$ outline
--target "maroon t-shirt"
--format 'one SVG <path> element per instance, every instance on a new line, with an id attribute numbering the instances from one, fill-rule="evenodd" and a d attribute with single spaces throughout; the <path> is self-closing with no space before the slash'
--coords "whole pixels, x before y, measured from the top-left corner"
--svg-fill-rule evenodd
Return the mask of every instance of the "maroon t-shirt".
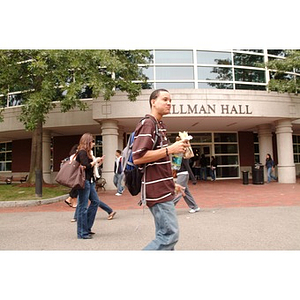
<path id="1" fill-rule="evenodd" d="M 169 156 L 166 156 L 154 162 L 147 163 L 145 173 L 142 182 L 142 190 L 146 184 L 146 196 L 147 206 L 150 207 L 158 203 L 170 201 L 174 199 L 175 187 L 172 174 L 171 163 Z M 152 115 L 146 115 L 147 118 L 141 121 L 138 125 L 135 131 L 135 139 L 133 145 L 133 159 L 137 159 L 143 157 L 148 150 L 152 150 L 155 140 L 155 122 L 157 122 L 159 133 L 155 148 L 153 150 L 168 146 L 168 143 L 166 135 L 166 125 L 161 121 L 157 121 Z"/>

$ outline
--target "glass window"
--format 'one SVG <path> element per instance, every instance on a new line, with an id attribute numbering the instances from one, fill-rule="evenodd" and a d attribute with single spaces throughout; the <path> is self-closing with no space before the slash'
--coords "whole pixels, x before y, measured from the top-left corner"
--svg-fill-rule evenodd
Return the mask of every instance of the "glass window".
<path id="1" fill-rule="evenodd" d="M 247 54 L 241 53 L 234 53 L 234 65 L 243 66 L 249 66 L 256 67 L 260 64 L 264 62 L 264 57 L 260 55 Z"/>
<path id="2" fill-rule="evenodd" d="M 257 85 L 241 84 L 236 84 L 235 87 L 235 89 L 246 90 L 266 90 L 266 86 L 262 85 Z"/>
<path id="3" fill-rule="evenodd" d="M 198 67 L 198 79 L 201 80 L 219 80 L 232 81 L 232 68 L 216 67 Z"/>
<path id="4" fill-rule="evenodd" d="M 165 63 L 163 64 L 171 63 L 187 63 L 192 64 L 193 62 L 193 51 L 191 50 L 176 50 L 178 51 L 172 50 L 155 50 L 155 63 Z"/>
<path id="5" fill-rule="evenodd" d="M 192 142 L 191 140 L 192 144 L 199 143 L 203 143 L 212 142 L 212 137 L 211 133 L 191 133 L 191 134 L 193 137 Z"/>
<path id="6" fill-rule="evenodd" d="M 227 154 L 234 153 L 238 153 L 238 151 L 237 144 L 215 144 L 215 153 L 218 154 L 223 154 L 221 153 Z"/>
<path id="7" fill-rule="evenodd" d="M 263 50 L 261 49 L 240 49 L 240 51 L 244 51 L 258 53 L 263 53 Z M 234 50 L 239 50 L 237 49 L 236 49 Z"/>
<path id="8" fill-rule="evenodd" d="M 232 64 L 231 53 L 229 52 L 225 52 L 205 51 L 197 51 L 197 64 L 206 64 L 225 65 L 230 65 Z"/>
<path id="9" fill-rule="evenodd" d="M 22 95 L 20 94 L 12 94 L 10 95 L 9 96 L 9 106 L 14 106 L 21 105 L 23 100 L 22 97 Z"/>
<path id="10" fill-rule="evenodd" d="M 220 165 L 237 165 L 238 163 L 238 156 L 236 155 L 229 155 L 225 156 L 217 156 L 219 166 Z"/>
<path id="11" fill-rule="evenodd" d="M 10 142 L 6 142 L 8 143 L 0 143 L 0 171 L 11 171 L 12 152 L 12 143 Z"/>
<path id="12" fill-rule="evenodd" d="M 193 80 L 194 78 L 194 74 L 193 67 L 162 67 L 158 66 L 157 68 L 156 66 L 156 79 L 159 80 Z"/>
<path id="13" fill-rule="evenodd" d="M 103 154 L 102 141 L 102 137 L 101 135 L 97 135 L 96 137 L 95 135 L 95 144 L 94 149 L 93 153 L 94 151 L 94 156 L 97 157 L 101 157 Z"/>
<path id="14" fill-rule="evenodd" d="M 153 67 L 149 67 L 146 69 L 147 68 L 142 68 L 141 71 L 146 77 L 147 75 L 148 80 L 153 80 L 154 78 L 154 69 Z"/>
<path id="15" fill-rule="evenodd" d="M 195 87 L 194 83 L 192 82 L 157 82 L 156 84 L 156 88 L 174 89 L 178 88 L 179 89 L 194 89 Z"/>
<path id="16" fill-rule="evenodd" d="M 237 142 L 237 134 L 235 133 L 215 133 L 214 136 L 214 141 L 217 142 Z"/>
<path id="17" fill-rule="evenodd" d="M 265 83 L 266 82 L 265 75 L 265 71 L 261 70 L 257 70 L 245 69 L 235 68 L 235 79 L 236 81 L 253 82 Z"/>
<path id="18" fill-rule="evenodd" d="M 217 170 L 217 177 L 220 178 L 238 177 L 239 177 L 239 168 L 238 166 L 236 167 L 218 167 Z"/>
<path id="19" fill-rule="evenodd" d="M 278 50 L 273 49 L 269 49 L 267 50 L 268 54 L 273 55 L 285 57 L 286 55 L 284 50 L 282 49 L 276 49 Z"/>
<path id="20" fill-rule="evenodd" d="M 231 83 L 223 83 L 207 82 L 199 82 L 198 84 L 198 88 L 207 89 L 215 88 L 218 89 L 233 89 L 233 84 Z"/>
<path id="21" fill-rule="evenodd" d="M 294 163 L 300 163 L 300 135 L 293 135 L 293 147 L 294 159 Z"/>

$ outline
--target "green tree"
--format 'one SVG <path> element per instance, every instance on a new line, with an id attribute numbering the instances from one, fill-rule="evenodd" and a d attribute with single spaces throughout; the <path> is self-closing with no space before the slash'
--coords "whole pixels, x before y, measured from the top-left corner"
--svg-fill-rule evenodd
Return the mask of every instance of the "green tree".
<path id="1" fill-rule="evenodd" d="M 286 50 L 281 53 L 285 56 L 281 59 L 270 60 L 266 65 L 270 71 L 271 78 L 268 84 L 269 90 L 273 91 L 293 93 L 298 94 L 300 90 L 300 77 L 293 74 L 294 72 L 300 73 L 300 50 Z"/>
<path id="2" fill-rule="evenodd" d="M 22 91 L 22 111 L 18 119 L 24 124 L 26 130 L 32 131 L 32 148 L 29 178 L 29 183 L 35 183 L 36 174 L 42 174 L 42 139 L 43 125 L 48 114 L 59 101 L 62 113 L 77 107 L 84 111 L 87 105 L 79 99 L 82 91 L 89 91 L 92 97 L 103 96 L 106 101 L 114 95 L 116 90 L 127 92 L 129 100 L 134 101 L 141 91 L 141 84 L 145 84 L 147 78 L 143 75 L 141 66 L 147 65 L 151 59 L 151 53 L 146 50 L 134 50 L 130 51 L 122 50 L 0 50 L 0 93 L 5 100 L 13 92 Z M 139 84 L 133 81 L 141 81 Z"/>

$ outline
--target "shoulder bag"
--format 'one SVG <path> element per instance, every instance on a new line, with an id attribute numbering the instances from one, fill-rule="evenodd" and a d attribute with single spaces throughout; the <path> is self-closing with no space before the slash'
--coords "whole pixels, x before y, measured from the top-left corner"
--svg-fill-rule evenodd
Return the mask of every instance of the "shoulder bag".
<path id="1" fill-rule="evenodd" d="M 81 165 L 78 161 L 76 161 L 74 156 L 74 158 L 68 161 L 63 162 L 61 167 L 58 173 L 55 178 L 55 181 L 64 186 L 66 186 L 75 189 L 84 189 L 85 185 L 85 167 Z"/>

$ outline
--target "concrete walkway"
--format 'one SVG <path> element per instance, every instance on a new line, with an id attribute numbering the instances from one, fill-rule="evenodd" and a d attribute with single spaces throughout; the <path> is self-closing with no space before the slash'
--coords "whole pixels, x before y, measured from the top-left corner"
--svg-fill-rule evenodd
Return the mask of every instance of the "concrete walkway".
<path id="1" fill-rule="evenodd" d="M 243 185 L 240 179 L 214 182 L 200 182 L 190 187 L 196 201 L 201 208 L 200 212 L 191 215 L 183 199 L 176 205 L 180 230 L 180 237 L 176 250 L 300 250 L 300 184 L 280 184 L 276 182 L 262 185 Z M 112 207 L 117 213 L 115 219 L 108 221 L 106 213 L 99 208 L 93 229 L 97 233 L 92 240 L 77 240 L 76 235 L 76 224 L 69 221 L 73 217 L 74 209 L 69 207 L 62 201 L 46 204 L 24 207 L 0 208 L 0 250 L 141 250 L 154 236 L 154 228 L 153 217 L 147 208 L 143 209 L 137 205 L 140 196 L 133 197 L 129 195 L 127 191 L 120 197 L 115 196 L 115 191 L 99 191 L 99 198 Z"/>

